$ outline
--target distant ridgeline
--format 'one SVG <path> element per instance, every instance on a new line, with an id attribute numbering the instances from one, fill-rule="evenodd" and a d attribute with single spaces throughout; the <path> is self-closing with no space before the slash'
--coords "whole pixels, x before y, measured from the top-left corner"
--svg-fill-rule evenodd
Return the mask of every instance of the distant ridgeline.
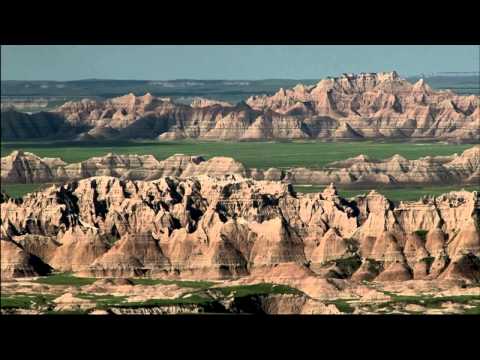
<path id="1" fill-rule="evenodd" d="M 235 92 L 243 99 L 248 94 L 269 93 L 273 84 L 278 84 L 281 80 L 249 81 L 203 81 L 185 80 L 148 82 L 154 86 L 168 89 L 162 94 L 171 94 L 173 98 L 154 96 L 148 93 L 143 96 L 134 95 L 146 82 L 115 81 L 95 81 L 73 82 L 77 96 L 89 93 L 93 83 L 98 84 L 97 90 L 90 93 L 91 98 L 101 93 L 98 88 L 121 85 L 132 91 L 128 95 L 106 99 L 84 99 L 77 101 L 69 101 L 51 111 L 29 114 L 19 112 L 14 108 L 2 104 L 2 140 L 37 139 L 47 138 L 88 140 L 101 139 L 149 139 L 170 140 L 192 138 L 210 140 L 236 140 L 240 141 L 259 140 L 328 139 L 334 140 L 380 138 L 449 140 L 456 141 L 475 142 L 480 139 L 480 108 L 478 95 L 461 95 L 456 91 L 463 86 L 451 86 L 456 90 L 435 90 L 422 79 L 412 83 L 399 77 L 396 72 L 386 73 L 345 74 L 337 78 L 329 78 L 312 85 L 299 84 L 286 90 L 282 87 L 272 95 L 254 95 L 238 103 L 226 101 L 222 94 Z M 40 88 L 55 95 L 59 92 L 69 93 L 70 83 L 62 83 L 63 88 L 46 81 Z M 11 91 L 21 86 L 15 82 L 2 82 L 2 93 L 19 96 L 19 91 Z M 33 96 L 37 90 L 27 90 L 39 86 L 32 82 L 29 87 L 25 87 L 26 95 Z M 208 94 L 210 99 L 196 98 L 200 94 Z M 466 84 L 463 89 L 474 86 Z M 155 90 L 156 95 L 163 93 Z"/>
<path id="2" fill-rule="evenodd" d="M 72 81 L 15 81 L 5 80 L 1 81 L 1 90 L 2 96 L 15 97 L 113 97 L 132 92 L 138 96 L 148 92 L 156 96 L 167 96 L 171 97 L 184 96 L 203 96 L 233 102 L 237 102 L 255 94 L 273 94 L 280 88 L 290 88 L 300 83 L 311 85 L 317 83 L 318 79 L 275 79 L 253 80 L 201 80 L 183 79 L 158 81 L 150 80 L 115 80 L 87 79 Z M 408 82 L 414 83 L 423 78 L 427 81 L 431 87 L 438 90 L 451 89 L 460 94 L 480 94 L 479 84 L 480 74 L 460 74 L 446 75 L 427 75 L 407 77 Z"/>

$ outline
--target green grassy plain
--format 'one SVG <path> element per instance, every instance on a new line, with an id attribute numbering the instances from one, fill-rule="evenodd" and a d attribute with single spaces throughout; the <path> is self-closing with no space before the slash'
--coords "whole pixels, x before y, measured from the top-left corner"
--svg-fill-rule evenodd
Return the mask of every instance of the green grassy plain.
<path id="1" fill-rule="evenodd" d="M 94 278 L 80 277 L 76 277 L 69 273 L 59 273 L 43 277 L 39 277 L 36 281 L 38 283 L 50 285 L 58 285 L 79 286 L 90 285 L 99 279 Z"/>
<path id="2" fill-rule="evenodd" d="M 303 293 L 299 290 L 286 285 L 269 283 L 259 283 L 257 284 L 247 285 L 243 285 L 224 287 L 217 287 L 213 289 L 221 292 L 223 296 L 228 296 L 232 294 L 237 298 L 256 295 L 284 294 L 291 294 L 298 295 Z"/>
<path id="3" fill-rule="evenodd" d="M 55 296 L 51 294 L 25 294 L 19 293 L 18 294 L 6 295 L 2 294 L 0 298 L 0 307 L 4 309 L 18 308 L 25 309 L 29 309 L 34 308 L 40 306 L 46 306 L 51 303 Z"/>
<path id="4" fill-rule="evenodd" d="M 9 196 L 17 198 L 22 197 L 26 194 L 32 192 L 36 191 L 40 189 L 45 185 L 41 184 L 4 184 L 2 183 L 0 187 L 2 191 L 3 191 L 9 195 Z"/>
<path id="5" fill-rule="evenodd" d="M 32 152 L 42 157 L 60 157 L 68 163 L 83 161 L 94 156 L 102 156 L 110 152 L 120 154 L 135 154 L 142 155 L 151 154 L 160 160 L 164 159 L 174 154 L 181 153 L 188 155 L 201 155 L 207 158 L 218 156 L 232 157 L 241 162 L 248 167 L 261 168 L 265 169 L 271 167 L 297 167 L 320 168 L 331 162 L 341 160 L 363 154 L 379 159 L 387 158 L 399 154 L 409 159 L 416 159 L 423 156 L 448 155 L 455 153 L 460 153 L 473 145 L 465 144 L 424 143 L 403 143 L 372 141 L 342 142 L 297 141 L 287 142 L 218 142 L 196 141 L 165 142 L 23 142 L 2 142 L 0 149 L 2 158 L 15 150 Z"/>

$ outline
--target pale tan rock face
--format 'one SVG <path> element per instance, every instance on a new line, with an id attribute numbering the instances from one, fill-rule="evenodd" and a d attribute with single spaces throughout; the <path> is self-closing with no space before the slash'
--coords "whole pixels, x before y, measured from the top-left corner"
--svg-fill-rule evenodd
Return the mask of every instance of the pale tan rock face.
<path id="1" fill-rule="evenodd" d="M 410 268 L 405 263 L 399 262 L 395 262 L 390 265 L 376 277 L 376 281 L 388 281 L 386 282 L 395 281 L 405 281 L 409 280 L 413 278 L 411 272 Z"/>
<path id="2" fill-rule="evenodd" d="M 230 103 L 225 101 L 221 101 L 212 99 L 208 99 L 199 97 L 197 97 L 193 99 L 191 103 L 191 107 L 195 108 L 199 108 L 210 107 L 217 105 L 224 107 L 230 107 L 234 106 Z"/>
<path id="3" fill-rule="evenodd" d="M 95 308 L 95 302 L 77 297 L 73 294 L 68 292 L 53 300 L 56 305 L 55 307 L 55 311 L 63 311 L 82 310 L 91 309 Z"/>
<path id="4" fill-rule="evenodd" d="M 30 234 L 24 234 L 26 235 L 12 236 L 12 239 L 22 247 L 26 251 L 42 259 L 46 262 L 49 263 L 54 255 L 60 243 L 56 241 L 56 240 L 49 236 L 38 235 Z"/>
<path id="5" fill-rule="evenodd" d="M 321 239 L 318 247 L 314 249 L 310 256 L 310 260 L 312 261 L 312 264 L 321 263 L 319 264 L 325 263 L 331 260 L 339 259 L 345 256 L 349 253 L 347 244 L 346 240 L 341 237 L 334 228 L 330 228 Z"/>
<path id="6" fill-rule="evenodd" d="M 363 155 L 341 161 L 334 162 L 326 166 L 329 171 L 303 171 L 305 175 L 313 179 L 322 177 L 329 178 L 338 183 L 355 184 L 381 183 L 388 184 L 416 184 L 420 183 L 429 184 L 441 184 L 454 183 L 477 184 L 476 175 L 480 169 L 480 146 L 476 145 L 459 155 L 446 156 L 426 157 L 414 160 L 408 160 L 398 155 L 384 160 L 371 159 Z M 303 181 L 307 183 L 314 183 L 318 181 Z M 295 173 L 296 178 L 301 175 Z"/>
<path id="7" fill-rule="evenodd" d="M 153 238 L 151 234 L 146 233 L 144 234 L 140 233 L 138 234 L 127 234 L 117 241 L 109 251 L 96 257 L 95 261 L 91 262 L 94 274 L 102 276 L 124 277 L 135 276 L 141 276 L 144 268 L 156 269 L 156 271 L 169 270 L 169 261 L 163 254 L 158 242 Z"/>
<path id="8" fill-rule="evenodd" d="M 465 255 L 469 254 L 480 255 L 480 248 L 479 225 L 477 221 L 477 223 L 472 219 L 468 219 L 461 227 L 451 240 L 448 245 L 448 252 L 453 259 L 461 258 Z"/>
<path id="9" fill-rule="evenodd" d="M 30 152 L 14 151 L 9 155 L 1 158 L 1 178 L 2 182 L 29 183 L 40 182 L 49 182 L 56 178 L 61 170 L 67 164 L 59 158 L 41 158 Z"/>
<path id="10" fill-rule="evenodd" d="M 430 256 L 429 252 L 425 249 L 425 242 L 420 236 L 415 233 L 410 233 L 412 234 L 407 235 L 405 244 L 403 249 L 403 253 L 410 269 L 412 270 L 412 274 L 414 279 L 423 279 L 428 275 L 429 267 L 426 259 Z"/>
<path id="11" fill-rule="evenodd" d="M 52 267 L 59 271 L 68 272 L 81 272 L 86 270 L 93 262 L 97 258 L 107 251 L 107 244 L 99 235 L 97 230 L 89 227 L 83 228 L 76 226 L 68 229 L 59 239 L 60 245 L 56 250 L 50 261 Z"/>
<path id="12" fill-rule="evenodd" d="M 404 202 L 396 206 L 379 193 L 373 192 L 350 201 L 340 198 L 334 186 L 330 185 L 321 193 L 304 195 L 295 193 L 289 184 L 272 181 L 259 181 L 231 175 L 220 177 L 202 175 L 184 179 L 167 177 L 152 181 L 135 181 L 103 176 L 90 178 L 50 188 L 25 196 L 21 202 L 2 197 L 1 210 L 2 238 L 13 239 L 57 270 L 70 271 L 97 276 L 125 276 L 142 275 L 210 279 L 235 279 L 253 277 L 259 279 L 298 282 L 306 288 L 319 277 L 349 277 L 353 274 L 353 280 L 374 279 L 385 281 L 436 278 L 448 271 L 444 277 L 474 281 L 478 278 L 479 237 L 478 216 L 478 192 L 453 192 L 418 202 Z"/>
<path id="13" fill-rule="evenodd" d="M 10 240 L 5 239 L 2 235 L 0 242 L 0 248 L 1 278 L 5 279 L 17 277 L 32 276 L 47 275 L 52 269 L 46 264 L 39 258 L 26 251 L 19 245 Z"/>
<path id="14" fill-rule="evenodd" d="M 428 231 L 426 238 L 426 243 L 425 245 L 426 249 L 431 255 L 436 256 L 445 252 L 445 244 L 446 243 L 445 234 L 441 229 L 437 228 L 433 228 Z"/>
<path id="15" fill-rule="evenodd" d="M 321 315 L 330 314 L 342 314 L 334 305 L 328 305 L 318 301 L 303 296 L 295 295 L 272 295 L 260 300 L 262 304 L 260 304 L 262 311 L 268 314 L 323 314 Z"/>

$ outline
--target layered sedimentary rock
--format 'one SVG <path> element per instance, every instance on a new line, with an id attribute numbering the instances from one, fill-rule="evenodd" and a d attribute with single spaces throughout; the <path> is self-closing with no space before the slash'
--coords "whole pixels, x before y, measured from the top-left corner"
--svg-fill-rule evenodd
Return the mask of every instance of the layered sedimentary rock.
<path id="1" fill-rule="evenodd" d="M 68 164 L 59 158 L 41 158 L 31 152 L 15 151 L 9 155 L 1 158 L 1 180 L 5 183 L 43 183 L 82 179 L 94 176 L 110 176 L 133 180 L 145 180 L 156 179 L 166 176 L 175 176 L 183 178 L 204 174 L 215 176 L 220 176 L 228 174 L 247 176 L 247 169 L 240 163 L 231 158 L 225 157 L 216 157 L 206 160 L 200 156 L 193 156 L 177 154 L 160 161 L 151 155 L 119 155 L 110 153 L 101 157 L 94 157 L 78 163 Z"/>
<path id="2" fill-rule="evenodd" d="M 479 96 L 462 96 L 449 91 L 434 91 L 422 79 L 413 85 L 392 72 L 388 73 L 347 74 L 337 78 L 324 79 L 314 86 L 298 85 L 292 89 L 281 89 L 274 95 L 254 96 L 233 106 L 220 101 L 201 99 L 195 101 L 189 106 L 147 94 L 143 96 L 127 95 L 102 101 L 85 99 L 81 101 L 68 102 L 53 111 L 29 116 L 10 110 L 2 111 L 2 139 L 9 140 L 54 136 L 62 138 L 76 136 L 81 139 L 113 138 L 118 139 L 147 138 L 171 139 L 192 138 L 220 140 L 309 139 L 416 138 L 428 138 L 473 141 L 480 139 L 480 113 Z"/>
<path id="3" fill-rule="evenodd" d="M 225 107 L 229 107 L 234 106 L 228 102 L 216 100 L 203 98 L 199 97 L 197 97 L 193 99 L 191 103 L 191 107 L 195 108 L 196 107 L 200 107 L 200 108 L 213 106 L 214 105 L 219 105 Z"/>
<path id="4" fill-rule="evenodd" d="M 1 180 L 5 183 L 36 183 L 49 182 L 62 176 L 64 172 L 64 168 L 68 164 L 59 158 L 41 158 L 32 153 L 20 151 L 14 151 L 8 156 L 1 158 Z"/>
<path id="5" fill-rule="evenodd" d="M 1 211 L 2 241 L 11 247 L 22 246 L 55 269 L 102 277 L 142 276 L 223 279 L 251 276 L 278 281 L 308 277 L 388 281 L 443 278 L 470 281 L 479 280 L 480 233 L 478 192 L 453 192 L 434 198 L 425 198 L 418 202 L 403 202 L 396 206 L 379 193 L 373 192 L 348 201 L 339 197 L 334 186 L 329 186 L 321 193 L 300 195 L 294 192 L 289 184 L 270 181 L 257 181 L 234 176 L 212 177 L 204 175 L 185 179 L 166 177 L 152 181 L 134 181 L 105 176 L 88 178 L 27 195 L 21 201 L 2 196 Z M 2 251 L 2 264 L 18 263 L 18 255 Z M 10 276 L 21 274 L 5 269 Z"/>
<path id="6" fill-rule="evenodd" d="M 134 180 L 152 180 L 167 176 L 185 178 L 204 174 L 214 176 L 221 176 L 231 174 L 261 180 L 272 180 L 288 182 L 296 184 L 328 184 L 332 182 L 344 185 L 356 185 L 379 184 L 386 185 L 409 184 L 478 184 L 480 180 L 480 146 L 475 146 L 458 155 L 426 157 L 415 160 L 408 160 L 399 155 L 383 160 L 370 159 L 365 155 L 329 164 L 323 169 L 294 168 L 286 169 L 261 169 L 247 168 L 239 162 L 229 157 L 216 157 L 206 160 L 200 156 L 192 156 L 177 154 L 161 161 L 150 155 L 124 155 L 108 154 L 102 157 L 94 157 L 79 163 L 68 164 L 58 158 L 41 158 L 32 153 L 16 151 L 1 159 L 1 181 L 7 183 L 41 183 L 74 180 L 95 176 L 111 176 Z"/>
<path id="7" fill-rule="evenodd" d="M 8 278 L 30 276 L 41 276 L 49 274 L 52 269 L 49 265 L 45 264 L 40 258 L 24 250 L 22 246 L 6 238 L 3 234 L 0 243 L 0 250 L 1 278 L 5 279 Z"/>
<path id="8" fill-rule="evenodd" d="M 319 170 L 300 168 L 285 169 L 280 177 L 274 178 L 274 180 L 284 180 L 301 184 L 325 184 L 331 182 L 348 185 L 381 184 L 385 185 L 406 184 L 480 184 L 480 147 L 478 145 L 464 151 L 461 155 L 456 154 L 449 156 L 429 156 L 413 160 L 409 160 L 397 154 L 389 158 L 382 160 L 371 159 L 365 155 L 361 155 L 343 161 L 339 161 L 328 164 L 325 168 Z"/>
<path id="9" fill-rule="evenodd" d="M 396 72 L 389 73 L 374 73 L 344 74 L 340 77 L 321 80 L 317 85 L 309 86 L 300 85 L 288 90 L 281 89 L 272 96 L 253 96 L 245 102 L 254 109 L 266 109 L 283 114 L 300 114 L 308 118 L 307 123 L 313 137 L 355 138 L 386 137 L 397 137 L 412 138 L 417 137 L 456 138 L 460 139 L 469 138 L 479 139 L 479 96 L 460 96 L 450 91 L 435 91 L 422 79 L 414 84 L 400 78 Z"/>

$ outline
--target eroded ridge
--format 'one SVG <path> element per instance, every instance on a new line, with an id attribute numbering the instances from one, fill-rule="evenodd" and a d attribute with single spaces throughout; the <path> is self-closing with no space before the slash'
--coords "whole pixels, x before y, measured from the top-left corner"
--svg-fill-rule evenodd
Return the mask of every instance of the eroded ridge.
<path id="1" fill-rule="evenodd" d="M 185 179 L 166 177 L 152 181 L 134 181 L 105 176 L 87 178 L 26 195 L 23 199 L 11 199 L 3 193 L 1 199 L 1 262 L 2 278 L 46 274 L 53 270 L 97 277 L 127 277 L 131 276 L 172 277 L 190 279 L 234 279 L 251 278 L 309 287 L 311 283 L 323 279 L 394 281 L 443 279 L 476 282 L 480 280 L 479 200 L 477 192 L 460 191 L 395 205 L 376 191 L 348 200 L 339 197 L 333 184 L 320 193 L 302 195 L 294 192 L 290 184 L 272 181 L 258 181 L 232 175 L 217 177 L 204 175 Z"/>

